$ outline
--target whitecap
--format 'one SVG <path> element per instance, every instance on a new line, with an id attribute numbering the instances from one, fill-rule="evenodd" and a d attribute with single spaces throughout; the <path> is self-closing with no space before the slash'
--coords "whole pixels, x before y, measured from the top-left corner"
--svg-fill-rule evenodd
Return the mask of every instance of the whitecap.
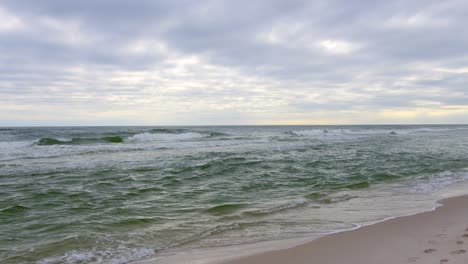
<path id="1" fill-rule="evenodd" d="M 126 139 L 128 140 L 125 141 L 132 142 L 138 142 L 159 141 L 172 141 L 183 140 L 198 139 L 203 138 L 208 136 L 208 135 L 200 133 L 194 132 L 190 132 L 177 134 L 169 133 L 158 133 L 156 134 L 152 133 L 148 133 L 144 132 L 146 133 L 142 133 L 134 135 Z"/>

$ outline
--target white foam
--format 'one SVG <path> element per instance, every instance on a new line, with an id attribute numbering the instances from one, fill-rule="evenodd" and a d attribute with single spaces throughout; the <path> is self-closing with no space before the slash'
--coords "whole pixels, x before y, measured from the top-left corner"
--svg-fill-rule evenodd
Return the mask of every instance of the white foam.
<path id="1" fill-rule="evenodd" d="M 182 140 L 197 139 L 206 137 L 207 135 L 195 132 L 189 132 L 185 133 L 178 134 L 166 133 L 142 133 L 134 135 L 128 138 L 126 141 L 131 142 L 139 142 L 160 141 L 167 141 Z"/>
<path id="2" fill-rule="evenodd" d="M 309 129 L 305 130 L 291 131 L 294 135 L 305 137 L 328 136 L 351 135 L 361 135 L 384 134 L 389 134 L 393 132 L 397 134 L 408 134 L 419 133 L 442 132 L 455 131 L 464 130 L 468 129 L 468 128 L 464 127 L 444 127 L 436 128 L 432 127 L 408 128 L 400 128 L 396 127 L 394 128 L 382 127 L 384 128 L 362 129 L 350 129 L 346 128 L 338 129 L 325 129 L 327 128 L 319 129 Z"/>
<path id="3" fill-rule="evenodd" d="M 465 130 L 468 128 L 460 127 L 455 127 L 451 128 L 447 127 L 442 127 L 440 128 L 421 128 L 407 129 L 411 132 L 436 132 L 453 131 L 461 130 Z"/>
<path id="4" fill-rule="evenodd" d="M 100 251 L 95 249 L 88 251 L 82 251 L 74 250 L 67 252 L 62 255 L 46 258 L 41 260 L 36 263 L 41 264 L 49 264 L 64 263 L 68 264 L 81 263 L 91 263 L 95 264 L 99 263 L 120 264 L 128 263 L 135 260 L 144 258 L 150 256 L 154 254 L 154 250 L 147 248 L 132 249 L 125 246 L 121 246 L 114 250 Z"/>
<path id="5" fill-rule="evenodd" d="M 29 141 L 12 141 L 10 142 L 0 142 L 0 161 L 4 161 L 13 160 L 20 156 L 24 154 L 26 148 L 33 144 L 35 142 Z"/>
<path id="6" fill-rule="evenodd" d="M 412 187 L 412 192 L 423 193 L 429 193 L 438 191 L 442 189 L 455 183 L 463 182 L 468 180 L 468 172 L 460 172 L 454 173 L 450 171 L 446 171 L 430 176 L 416 178 L 416 183 L 414 187 Z"/>
<path id="7" fill-rule="evenodd" d="M 4 142 L 0 142 L 0 150 L 3 151 L 7 149 L 14 149 L 22 147 L 25 147 L 30 145 L 34 143 L 30 141 L 2 141 Z"/>

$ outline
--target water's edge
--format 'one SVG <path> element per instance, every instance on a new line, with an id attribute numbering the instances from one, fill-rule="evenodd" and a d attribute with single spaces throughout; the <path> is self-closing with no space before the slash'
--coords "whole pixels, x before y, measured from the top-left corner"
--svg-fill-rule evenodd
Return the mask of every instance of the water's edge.
<path id="1" fill-rule="evenodd" d="M 186 251 L 176 250 L 165 252 L 159 255 L 152 256 L 138 261 L 130 262 L 133 264 L 195 264 L 221 264 L 226 262 L 251 256 L 275 251 L 288 249 L 299 246 L 305 245 L 313 241 L 329 235 L 352 231 L 368 226 L 394 219 L 408 217 L 435 210 L 443 205 L 442 203 L 444 200 L 468 195 L 468 181 L 465 181 L 452 184 L 434 194 L 431 202 L 432 206 L 412 213 L 387 217 L 376 221 L 361 225 L 356 224 L 354 228 L 333 231 L 326 233 L 312 235 L 304 237 L 293 237 L 291 238 L 242 244 L 233 246 L 225 246 L 193 249 Z"/>

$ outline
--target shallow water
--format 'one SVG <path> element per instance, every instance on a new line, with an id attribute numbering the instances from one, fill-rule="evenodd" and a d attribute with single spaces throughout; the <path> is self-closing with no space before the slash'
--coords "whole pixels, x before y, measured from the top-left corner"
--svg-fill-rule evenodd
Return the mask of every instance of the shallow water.
<path id="1" fill-rule="evenodd" d="M 190 249 L 314 235 L 343 229 L 431 206 L 429 195 L 455 182 L 468 180 L 468 126 L 342 126 L 164 127 L 84 127 L 62 128 L 0 128 L 0 263 L 123 263 L 179 249 Z"/>

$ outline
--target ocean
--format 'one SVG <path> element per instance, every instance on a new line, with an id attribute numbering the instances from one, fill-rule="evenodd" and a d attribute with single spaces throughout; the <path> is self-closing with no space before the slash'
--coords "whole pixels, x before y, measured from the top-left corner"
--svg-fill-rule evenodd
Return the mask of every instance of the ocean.
<path id="1" fill-rule="evenodd" d="M 409 214 L 432 208 L 436 199 L 435 193 L 443 193 L 448 187 L 468 181 L 468 125 L 403 126 L 254 126 L 192 127 L 56 127 L 0 128 L 0 263 L 129 263 L 147 258 L 219 247 L 303 237 L 312 237 L 357 227 L 391 217 Z"/>

